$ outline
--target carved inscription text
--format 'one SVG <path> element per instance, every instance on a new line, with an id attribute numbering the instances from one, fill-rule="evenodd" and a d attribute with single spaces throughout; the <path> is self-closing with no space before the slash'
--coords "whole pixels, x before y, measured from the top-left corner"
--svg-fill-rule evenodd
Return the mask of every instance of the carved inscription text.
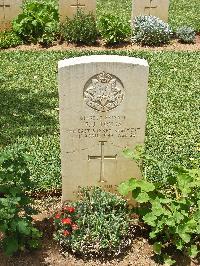
<path id="1" fill-rule="evenodd" d="M 138 127 L 128 127 L 126 124 L 126 117 L 124 116 L 92 116 L 94 115 L 86 117 L 87 116 L 81 116 L 80 119 L 80 123 L 81 127 L 79 128 L 67 129 L 67 133 L 68 133 L 70 137 L 82 139 L 85 138 L 108 138 L 112 137 L 116 138 L 135 138 L 138 133 L 141 129 Z"/>

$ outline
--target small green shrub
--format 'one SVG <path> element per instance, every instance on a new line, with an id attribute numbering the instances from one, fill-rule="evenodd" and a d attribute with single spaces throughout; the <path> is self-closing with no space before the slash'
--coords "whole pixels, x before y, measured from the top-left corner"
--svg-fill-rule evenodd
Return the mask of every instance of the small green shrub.
<path id="1" fill-rule="evenodd" d="M 33 226 L 32 221 L 31 215 L 36 213 L 35 212 L 30 205 L 31 203 L 30 197 L 27 194 L 27 192 L 33 185 L 30 179 L 30 173 L 27 167 L 27 159 L 20 150 L 16 153 L 4 153 L 0 154 L 0 232 L 3 236 L 2 245 L 6 255 L 12 255 L 18 251 L 22 251 L 27 248 L 37 248 L 39 245 L 39 238 L 41 237 L 41 233 Z"/>
<path id="2" fill-rule="evenodd" d="M 4 49 L 6 48 L 15 47 L 22 44 L 22 42 L 21 38 L 12 31 L 3 31 L 5 32 L 0 32 L 0 48 Z"/>
<path id="3" fill-rule="evenodd" d="M 185 43 L 194 43 L 195 41 L 195 36 L 196 34 L 194 29 L 190 27 L 186 26 L 181 26 L 183 27 L 178 28 L 176 34 L 180 42 Z"/>
<path id="4" fill-rule="evenodd" d="M 13 29 L 25 42 L 40 43 L 46 45 L 50 44 L 57 39 L 58 34 L 59 30 L 59 18 L 58 11 L 55 6 L 52 2 L 48 2 L 42 1 L 38 2 L 37 0 L 31 0 L 24 3 L 23 9 L 23 13 L 18 16 L 13 22 Z"/>
<path id="5" fill-rule="evenodd" d="M 90 14 L 86 14 L 80 9 L 74 17 L 73 19 L 66 18 L 66 20 L 62 27 L 62 38 L 68 42 L 76 43 L 76 44 L 80 43 L 87 44 L 91 44 L 96 42 L 98 35 L 95 16 L 91 13 Z"/>
<path id="6" fill-rule="evenodd" d="M 105 14 L 99 18 L 99 28 L 101 36 L 104 40 L 105 40 L 106 44 L 114 44 L 125 41 L 130 36 L 130 32 L 131 32 L 129 23 L 127 22 L 121 17 L 111 14 Z"/>
<path id="7" fill-rule="evenodd" d="M 168 176 L 166 183 L 157 182 L 157 183 L 148 182 L 145 178 L 138 180 L 133 178 L 123 183 L 119 186 L 119 190 L 122 195 L 126 195 L 131 192 L 133 198 L 141 205 L 136 212 L 141 215 L 142 220 L 149 226 L 151 227 L 150 238 L 155 239 L 154 248 L 154 252 L 162 257 L 162 259 L 170 265 L 174 264 L 175 262 L 169 255 L 165 254 L 165 248 L 171 245 L 180 250 L 186 252 L 191 258 L 196 257 L 200 250 L 198 245 L 200 230 L 200 170 L 198 169 L 188 170 L 181 167 L 175 167 L 174 173 Z M 138 162 L 139 156 L 135 156 Z M 129 157 L 133 158 L 131 152 Z M 126 155 L 128 154 L 126 150 Z"/>
<path id="8" fill-rule="evenodd" d="M 170 42 L 170 37 L 171 39 L 172 32 L 168 24 L 167 24 L 158 18 L 153 16 L 137 16 L 133 21 L 133 36 L 132 38 L 133 42 L 138 43 L 142 45 L 156 46 L 166 44 Z"/>
<path id="9" fill-rule="evenodd" d="M 103 191 L 99 188 L 94 188 L 90 189 L 83 189 L 81 192 L 81 200 L 74 203 L 70 206 L 64 206 L 61 212 L 56 214 L 55 219 L 55 225 L 56 229 L 55 238 L 60 243 L 63 248 L 71 250 L 72 252 L 80 255 L 85 258 L 102 256 L 101 257 L 118 255 L 123 252 L 124 248 L 128 246 L 132 242 L 128 239 L 129 221 L 129 212 L 126 201 L 117 196 L 107 192 Z"/>

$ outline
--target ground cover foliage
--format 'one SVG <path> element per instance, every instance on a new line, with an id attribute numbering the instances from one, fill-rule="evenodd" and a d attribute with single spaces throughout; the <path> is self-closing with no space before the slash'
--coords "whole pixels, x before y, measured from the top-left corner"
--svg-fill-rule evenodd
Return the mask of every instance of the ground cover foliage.
<path id="1" fill-rule="evenodd" d="M 27 158 L 20 149 L 16 152 L 14 151 L 0 154 L 0 227 L 1 237 L 0 246 L 2 245 L 5 254 L 9 256 L 14 254 L 15 252 L 24 250 L 27 248 L 31 249 L 38 248 L 40 245 L 39 240 L 42 235 L 39 230 L 34 227 L 32 223 L 33 220 L 31 216 L 37 212 L 32 208 L 31 204 L 33 203 L 31 199 L 27 194 L 27 190 L 34 186 L 30 179 L 30 172 L 27 166 Z"/>
<path id="2" fill-rule="evenodd" d="M 123 195 L 127 195 L 131 192 L 133 198 L 139 203 L 139 207 L 133 208 L 133 212 L 139 213 L 139 219 L 143 220 L 151 229 L 150 230 L 149 236 L 154 242 L 153 248 L 155 253 L 160 257 L 161 261 L 167 263 L 167 265 L 173 265 L 176 261 L 168 254 L 167 250 L 170 246 L 174 249 L 183 251 L 188 257 L 194 258 L 199 254 L 200 213 L 199 209 L 200 199 L 200 190 L 199 186 L 200 176 L 200 169 L 187 169 L 180 166 L 175 166 L 172 172 L 167 177 L 166 182 L 151 182 L 145 179 L 145 175 L 140 179 L 132 178 L 119 185 L 119 192 Z M 145 155 L 144 149 L 138 145 L 134 151 L 128 149 L 124 150 L 125 157 L 135 160 L 141 170 L 145 167 L 143 163 L 155 159 Z"/>
<path id="3" fill-rule="evenodd" d="M 35 189 L 43 190 L 61 188 L 60 171 L 59 125 L 58 116 L 59 112 L 58 107 L 58 103 L 57 64 L 58 60 L 74 56 L 89 55 L 95 52 L 75 52 L 0 52 L 0 99 L 1 103 L 0 114 L 0 150 L 16 149 L 16 146 L 24 146 L 28 152 L 34 159 L 29 166 L 32 178 L 36 183 Z M 150 65 L 150 71 L 148 97 L 147 126 L 146 129 L 146 153 L 152 156 L 157 160 L 161 162 L 163 175 L 158 174 L 158 169 L 150 163 L 147 166 L 147 174 L 149 179 L 156 180 L 159 178 L 163 180 L 174 164 L 181 164 L 189 168 L 193 166 L 194 162 L 199 163 L 200 142 L 199 137 L 199 106 L 200 96 L 199 92 L 200 76 L 200 54 L 195 52 L 127 52 L 106 51 L 106 52 L 96 52 L 96 54 L 113 54 L 133 56 L 147 59 Z"/>

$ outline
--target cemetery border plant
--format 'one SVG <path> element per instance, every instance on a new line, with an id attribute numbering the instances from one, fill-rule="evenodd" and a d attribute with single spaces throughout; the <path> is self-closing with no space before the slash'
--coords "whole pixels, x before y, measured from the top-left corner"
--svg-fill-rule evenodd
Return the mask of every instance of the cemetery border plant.
<path id="1" fill-rule="evenodd" d="M 11 31 L 2 31 L 4 32 L 0 32 L 0 48 L 4 49 L 12 47 L 15 47 L 22 44 L 22 40 L 21 39 L 15 32 Z"/>
<path id="2" fill-rule="evenodd" d="M 128 236 L 129 228 L 129 212 L 126 201 L 120 197 L 104 191 L 100 188 L 90 188 L 82 189 L 80 193 L 80 200 L 75 202 L 70 205 L 64 205 L 62 210 L 55 215 L 55 227 L 56 229 L 55 238 L 65 250 L 69 250 L 78 255 L 84 258 L 87 258 L 116 256 L 120 254 L 130 245 L 131 241 Z"/>
<path id="3" fill-rule="evenodd" d="M 154 252 L 161 257 L 163 261 L 169 265 L 172 265 L 176 262 L 165 252 L 166 247 L 173 246 L 178 250 L 180 250 L 192 258 L 196 257 L 200 251 L 199 241 L 200 227 L 200 189 L 199 185 L 200 181 L 200 169 L 193 169 L 189 170 L 182 167 L 175 167 L 174 172 L 168 176 L 166 183 L 157 182 L 153 183 L 145 179 L 145 178 L 138 180 L 134 178 L 124 182 L 119 186 L 119 190 L 122 195 L 126 195 L 131 192 L 133 197 L 139 204 L 139 208 L 133 210 L 140 215 L 142 220 L 149 226 L 151 227 L 150 238 L 154 240 Z M 128 157 L 137 161 L 141 167 L 142 163 L 140 159 L 145 157 L 144 153 L 141 149 L 137 149 L 135 153 L 128 149 L 124 151 L 126 157 Z"/>
<path id="4" fill-rule="evenodd" d="M 32 219 L 31 215 L 36 214 L 35 210 L 31 206 L 31 200 L 27 193 L 27 192 L 33 185 L 30 179 L 30 174 L 29 170 L 27 166 L 27 158 L 21 149 L 16 152 L 9 152 L 0 154 L 0 231 L 3 236 L 0 242 L 2 245 L 6 255 L 10 256 L 14 254 L 18 251 L 22 251 L 26 249 L 33 249 L 38 248 L 40 244 L 39 240 L 41 236 L 41 234 L 38 229 L 36 229 L 32 223 Z"/>
<path id="5" fill-rule="evenodd" d="M 18 16 L 13 22 L 13 29 L 16 33 L 25 42 L 30 43 L 39 43 L 45 45 L 50 45 L 53 41 L 57 40 L 59 33 L 59 17 L 58 10 L 53 2 L 32 0 L 30 1 L 26 1 L 23 6 L 23 13 L 18 15 Z"/>
<path id="6" fill-rule="evenodd" d="M 104 14 L 104 15 L 100 17 L 98 24 L 99 29 L 100 33 L 101 36 L 106 43 L 106 44 L 110 44 L 108 45 L 119 43 L 129 39 L 131 31 L 130 25 L 121 17 L 120 17 L 115 14 Z"/>
<path id="7" fill-rule="evenodd" d="M 72 19 L 68 18 L 66 18 L 66 20 L 61 27 L 61 32 L 62 38 L 68 42 L 70 42 L 78 44 L 93 44 L 97 41 L 98 33 L 95 16 L 92 13 L 86 14 L 80 9 L 78 9 L 77 13 Z"/>
<path id="8" fill-rule="evenodd" d="M 193 43 L 195 42 L 195 38 L 196 34 L 194 29 L 190 27 L 186 26 L 182 26 L 177 29 L 176 34 L 178 38 L 181 43 L 186 43 L 188 44 Z"/>
<path id="9" fill-rule="evenodd" d="M 172 35 L 172 32 L 168 24 L 164 22 L 158 18 L 154 16 L 137 16 L 133 21 L 132 26 L 133 24 L 133 35 L 132 40 L 133 42 L 141 44 L 141 45 L 158 46 L 165 44 L 168 44 Z"/>

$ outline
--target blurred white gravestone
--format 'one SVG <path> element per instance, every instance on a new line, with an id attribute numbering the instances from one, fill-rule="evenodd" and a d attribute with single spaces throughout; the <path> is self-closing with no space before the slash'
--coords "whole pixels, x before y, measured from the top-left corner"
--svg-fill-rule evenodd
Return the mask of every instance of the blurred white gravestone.
<path id="1" fill-rule="evenodd" d="M 90 13 L 90 12 L 94 14 L 96 13 L 96 0 L 59 0 L 59 9 L 60 21 L 63 22 L 66 20 L 66 17 L 71 18 L 73 18 L 76 14 L 78 10 L 78 9 L 82 9 L 86 14 Z"/>
<path id="2" fill-rule="evenodd" d="M 61 147 L 62 187 L 62 200 L 73 200 L 80 187 L 95 186 L 101 186 L 110 191 L 115 191 L 115 186 L 119 184 L 124 180 L 133 176 L 138 178 L 142 175 L 134 162 L 125 158 L 122 153 L 123 149 L 128 147 L 133 148 L 138 144 L 143 144 L 145 135 L 146 110 L 147 100 L 148 74 L 149 68 L 146 60 L 131 57 L 110 55 L 95 55 L 68 59 L 60 61 L 58 65 L 60 121 Z"/>
<path id="3" fill-rule="evenodd" d="M 23 1 L 21 0 L 0 0 L 0 30 L 3 31 L 3 30 L 11 28 L 11 24 L 13 19 L 17 17 L 22 11 L 22 7 Z"/>
<path id="4" fill-rule="evenodd" d="M 159 18 L 165 22 L 169 21 L 168 20 L 169 1 L 170 0 L 133 0 L 132 5 L 132 19 L 135 19 L 133 18 L 140 15 L 144 15 L 151 16 L 149 15 L 155 16 Z"/>

